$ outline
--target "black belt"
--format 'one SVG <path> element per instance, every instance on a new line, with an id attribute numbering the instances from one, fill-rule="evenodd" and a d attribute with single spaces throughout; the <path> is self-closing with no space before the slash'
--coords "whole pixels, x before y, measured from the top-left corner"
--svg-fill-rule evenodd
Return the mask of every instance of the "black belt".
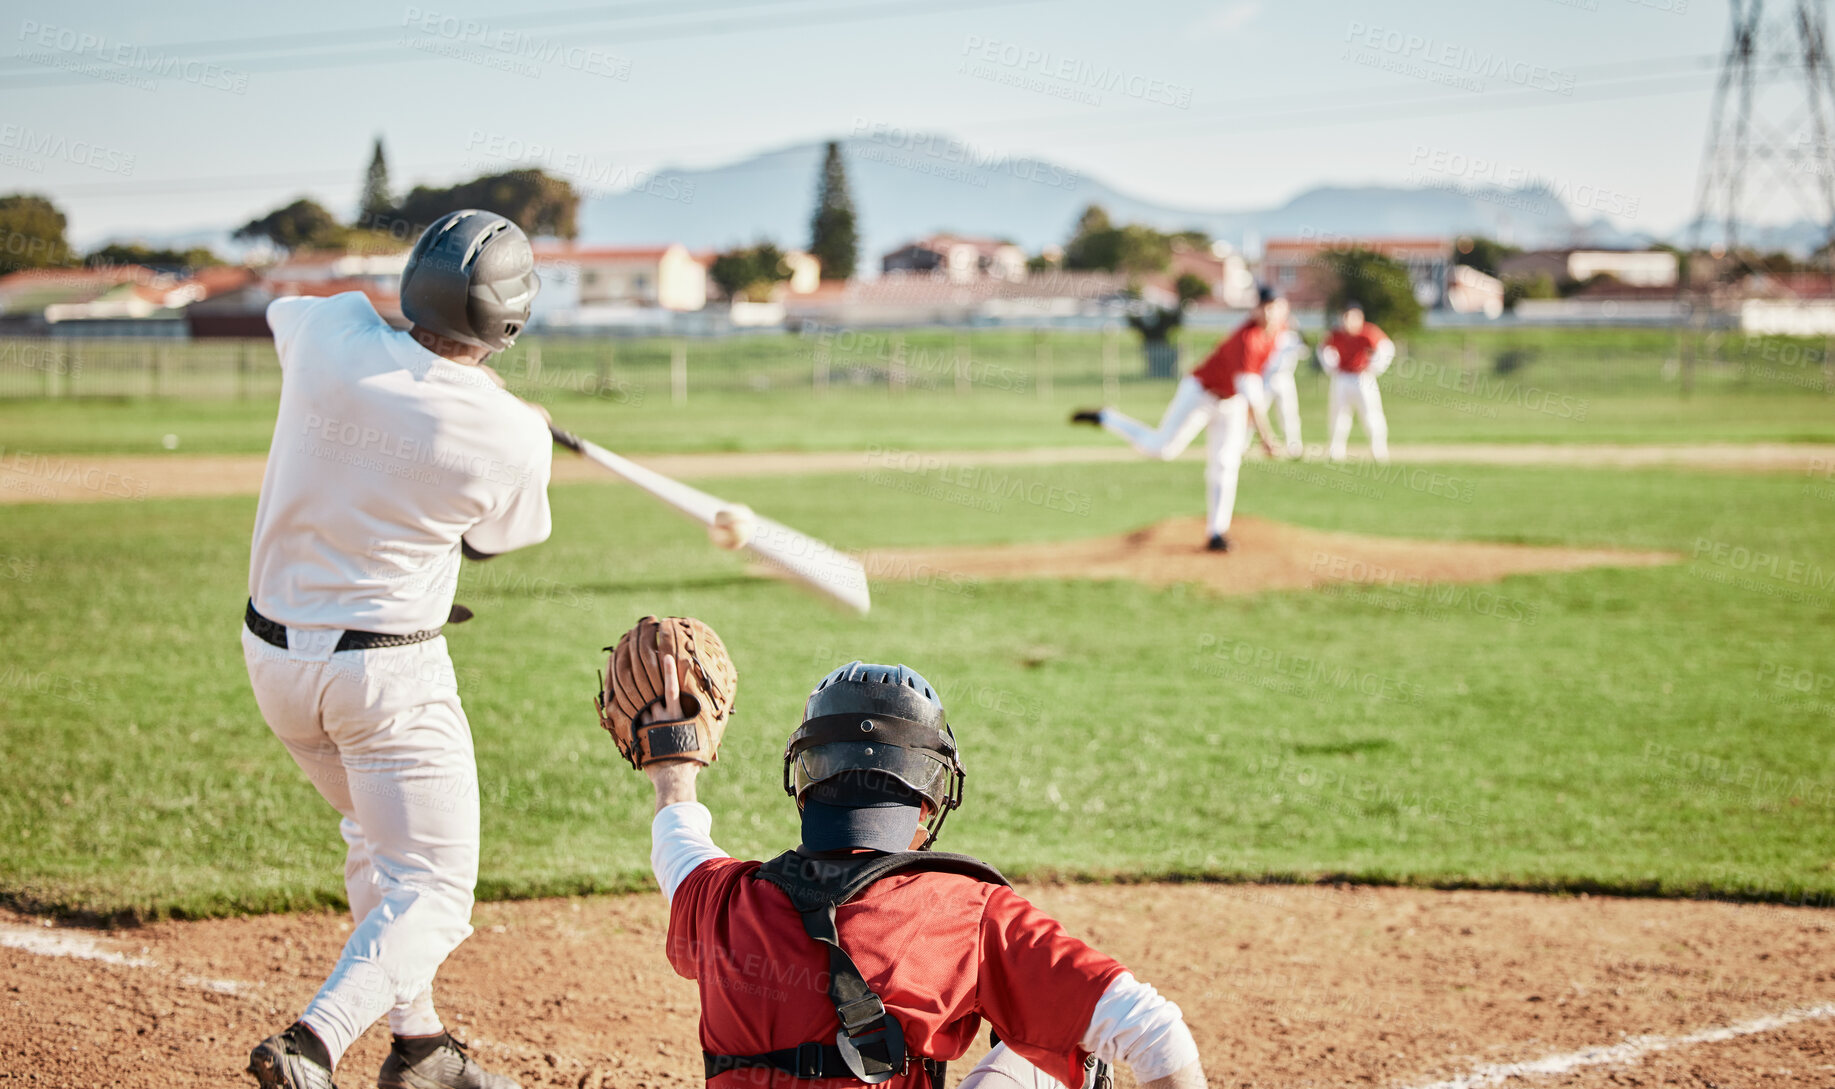
<path id="1" fill-rule="evenodd" d="M 334 652 L 354 651 L 411 645 L 437 638 L 443 633 L 440 627 L 401 635 L 352 630 L 343 630 Z M 267 643 L 282 649 L 288 649 L 287 627 L 261 615 L 250 600 L 246 608 L 245 623 L 249 631 Z"/>
<path id="2" fill-rule="evenodd" d="M 748 1055 L 718 1055 L 703 1051 L 705 1079 L 710 1080 L 720 1074 L 736 1069 L 753 1067 L 774 1069 L 801 1079 L 840 1078 L 857 1079 L 848 1066 L 839 1047 L 833 1044 L 811 1042 L 795 1047 Z M 947 1064 L 939 1060 L 919 1057 L 931 1085 L 937 1089 L 943 1087 Z"/>

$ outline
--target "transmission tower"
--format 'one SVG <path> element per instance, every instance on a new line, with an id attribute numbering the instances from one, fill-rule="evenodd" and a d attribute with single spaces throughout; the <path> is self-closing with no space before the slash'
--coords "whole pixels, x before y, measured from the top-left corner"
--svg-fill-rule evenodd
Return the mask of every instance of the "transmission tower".
<path id="1" fill-rule="evenodd" d="M 1805 218 L 1816 224 L 1825 262 L 1835 233 L 1835 89 L 1826 42 L 1826 23 L 1823 0 L 1730 0 L 1731 28 L 1713 100 L 1689 244 L 1692 251 L 1710 245 L 1735 255 L 1751 245 L 1753 224 Z"/>

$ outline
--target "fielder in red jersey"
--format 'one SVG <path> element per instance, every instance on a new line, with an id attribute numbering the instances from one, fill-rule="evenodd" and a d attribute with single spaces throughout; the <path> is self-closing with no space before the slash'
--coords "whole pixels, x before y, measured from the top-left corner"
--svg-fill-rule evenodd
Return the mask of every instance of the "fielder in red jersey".
<path id="1" fill-rule="evenodd" d="M 711 840 L 712 812 L 695 800 L 696 762 L 653 763 L 645 768 L 657 791 L 651 863 L 671 909 L 666 953 L 674 970 L 700 987 L 703 1064 L 709 1086 L 829 1089 L 864 1084 L 857 1062 L 893 1089 L 942 1089 L 943 1065 L 968 1053 L 985 1018 L 1001 1039 L 960 1084 L 964 1088 L 1081 1086 L 1095 1062 L 1127 1062 L 1146 1089 L 1201 1089 L 1205 1084 L 1195 1045 L 1178 1008 L 1114 960 L 1073 936 L 976 859 L 928 851 L 949 812 L 961 804 L 962 766 L 938 696 L 925 679 L 905 667 L 855 662 L 829 673 L 812 693 L 786 751 L 785 784 L 800 808 L 802 844 L 766 863 L 732 859 Z M 665 655 L 665 691 L 644 720 L 680 719 L 680 697 L 668 690 L 676 668 Z"/>
<path id="2" fill-rule="evenodd" d="M 1361 417 L 1371 445 L 1373 459 L 1382 464 L 1388 461 L 1387 426 L 1377 381 L 1395 358 L 1395 345 L 1375 324 L 1366 320 L 1361 304 L 1351 299 L 1342 306 L 1339 322 L 1323 342 L 1319 354 L 1322 366 L 1331 376 L 1328 399 L 1329 456 L 1335 461 L 1345 460 L 1353 415 Z"/>

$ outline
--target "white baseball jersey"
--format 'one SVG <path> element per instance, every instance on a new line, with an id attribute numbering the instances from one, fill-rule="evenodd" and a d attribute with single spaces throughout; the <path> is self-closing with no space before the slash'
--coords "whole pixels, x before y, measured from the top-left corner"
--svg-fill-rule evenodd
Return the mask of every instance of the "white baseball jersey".
<path id="1" fill-rule="evenodd" d="M 1285 328 L 1277 335 L 1274 347 L 1263 370 L 1264 381 L 1271 382 L 1280 376 L 1293 374 L 1297 367 L 1298 362 L 1305 349 L 1305 342 L 1299 333 L 1291 328 Z"/>
<path id="2" fill-rule="evenodd" d="M 552 440 L 544 420 L 479 369 L 439 357 L 381 319 L 363 293 L 350 292 L 327 298 L 290 297 L 273 300 L 267 312 L 283 372 L 282 393 L 253 532 L 249 590 L 258 612 L 291 628 L 352 629 L 403 635 L 445 623 L 454 597 L 462 538 L 479 552 L 498 553 L 542 542 L 552 530 L 546 490 L 552 466 Z"/>

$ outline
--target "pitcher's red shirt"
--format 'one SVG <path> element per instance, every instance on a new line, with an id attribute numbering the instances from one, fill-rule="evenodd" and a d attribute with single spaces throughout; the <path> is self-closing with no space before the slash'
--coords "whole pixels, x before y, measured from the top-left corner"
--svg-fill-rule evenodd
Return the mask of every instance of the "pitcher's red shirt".
<path id="1" fill-rule="evenodd" d="M 870 986 L 903 1025 L 908 1054 L 955 1061 L 968 1051 L 985 1016 L 1011 1048 L 1067 1086 L 1081 1084 L 1085 1054 L 1080 1045 L 1100 997 L 1125 966 L 1068 934 L 1061 925 L 1011 890 L 953 873 L 904 873 L 879 880 L 836 913 L 841 942 Z M 698 981 L 702 1004 L 701 1046 L 715 1054 L 753 1054 L 813 1041 L 832 1042 L 840 1026 L 827 992 L 827 949 L 810 938 L 783 890 L 753 876 L 761 863 L 721 857 L 702 864 L 685 879 L 672 899 L 667 952 L 678 975 Z M 797 1089 L 858 1086 L 852 1078 L 804 1080 L 773 1070 L 748 1068 L 724 1072 L 707 1084 L 723 1089 L 740 1086 Z M 913 1061 L 906 1074 L 882 1083 L 890 1089 L 927 1089 L 922 1067 Z"/>
<path id="2" fill-rule="evenodd" d="M 1262 323 L 1252 318 L 1247 320 L 1213 350 L 1209 357 L 1191 373 L 1205 389 L 1221 399 L 1228 399 L 1236 394 L 1236 375 L 1243 373 L 1261 374 L 1275 345 L 1277 331 L 1271 331 Z"/>
<path id="3" fill-rule="evenodd" d="M 1338 353 L 1338 369 L 1341 373 L 1358 374 L 1368 369 L 1373 351 L 1387 338 L 1380 328 L 1366 320 L 1357 334 L 1351 334 L 1340 328 L 1334 328 L 1326 343 Z"/>

